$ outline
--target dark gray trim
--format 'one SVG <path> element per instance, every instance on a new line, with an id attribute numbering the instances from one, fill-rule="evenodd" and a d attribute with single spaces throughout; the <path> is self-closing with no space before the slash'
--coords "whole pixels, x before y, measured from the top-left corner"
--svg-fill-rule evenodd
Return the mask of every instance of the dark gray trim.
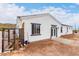
<path id="1" fill-rule="evenodd" d="M 42 25 L 40 23 L 32 23 L 30 24 L 35 24 Z"/>
<path id="2" fill-rule="evenodd" d="M 33 24 L 41 26 L 40 25 L 42 24 L 36 23 L 31 23 L 31 36 L 35 36 L 42 35 L 40 34 L 41 28 L 38 29 L 40 29 L 39 32 L 40 33 L 34 34 L 33 35 L 33 30 L 32 26 Z"/>

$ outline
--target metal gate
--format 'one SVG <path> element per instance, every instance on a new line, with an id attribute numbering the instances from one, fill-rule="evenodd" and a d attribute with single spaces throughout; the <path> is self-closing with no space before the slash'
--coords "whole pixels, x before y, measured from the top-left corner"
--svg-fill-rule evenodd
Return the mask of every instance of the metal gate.
<path id="1" fill-rule="evenodd" d="M 22 29 L 12 28 L 2 28 L 2 52 L 9 51 L 11 51 L 17 49 L 18 46 L 19 48 L 22 44 L 24 47 L 24 35 L 23 31 L 22 30 L 24 29 L 20 28 Z M 21 34 L 22 32 L 23 34 Z"/>

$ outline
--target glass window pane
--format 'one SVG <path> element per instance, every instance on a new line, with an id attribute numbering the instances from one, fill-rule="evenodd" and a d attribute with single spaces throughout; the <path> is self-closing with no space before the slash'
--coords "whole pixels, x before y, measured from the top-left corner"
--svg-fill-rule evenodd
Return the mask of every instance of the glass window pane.
<path id="1" fill-rule="evenodd" d="M 36 24 L 34 22 L 32 25 L 32 35 L 36 35 L 40 34 L 40 24 Z"/>

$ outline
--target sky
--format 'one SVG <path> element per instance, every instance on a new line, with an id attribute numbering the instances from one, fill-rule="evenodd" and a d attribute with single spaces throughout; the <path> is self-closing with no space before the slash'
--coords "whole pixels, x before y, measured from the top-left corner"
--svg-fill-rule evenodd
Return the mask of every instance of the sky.
<path id="1" fill-rule="evenodd" d="M 11 3 L 13 4 L 9 3 L 11 4 L 6 3 L 2 4 L 1 2 L 0 7 L 0 23 L 10 23 L 15 24 L 16 22 L 17 15 L 18 16 L 22 16 L 34 14 L 49 13 L 53 16 L 59 21 L 64 24 L 72 25 L 74 28 L 75 24 L 78 28 L 79 26 L 79 3 Z"/>
<path id="2" fill-rule="evenodd" d="M 79 5 L 75 3 L 38 3 L 40 4 L 36 3 L 35 4 L 33 3 L 29 4 L 31 3 L 24 4 L 23 2 L 22 4 L 18 4 L 16 5 L 23 6 L 26 8 L 31 9 L 41 9 L 47 7 L 45 8 L 52 6 L 50 7 L 54 7 L 59 8 L 57 7 L 62 8 L 63 8 L 67 10 L 72 10 L 69 12 L 78 13 L 79 13 Z M 75 7 L 75 11 L 74 9 Z"/>

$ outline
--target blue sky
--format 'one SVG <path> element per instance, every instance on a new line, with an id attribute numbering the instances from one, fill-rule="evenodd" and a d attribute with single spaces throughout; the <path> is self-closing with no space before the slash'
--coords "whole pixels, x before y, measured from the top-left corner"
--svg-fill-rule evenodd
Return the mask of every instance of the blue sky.
<path id="1" fill-rule="evenodd" d="M 16 23 L 16 17 L 19 16 L 23 16 L 33 14 L 45 13 L 49 13 L 62 23 L 72 25 L 74 26 L 76 24 L 78 28 L 79 26 L 79 3 L 11 3 L 13 4 L 9 3 L 11 4 L 5 3 L 2 4 L 1 2 L 0 7 L 0 23 Z"/>
<path id="2" fill-rule="evenodd" d="M 23 7 L 30 9 L 28 10 L 33 9 L 43 9 L 41 8 L 52 6 L 57 8 L 58 7 L 63 8 L 67 10 L 72 10 L 69 12 L 74 13 L 79 13 L 79 5 L 75 3 L 18 3 L 15 5 L 21 6 L 25 6 Z"/>
<path id="3" fill-rule="evenodd" d="M 15 4 L 19 6 L 24 6 L 27 10 L 29 10 L 29 11 L 33 9 L 41 10 L 41 9 L 44 9 L 49 7 L 61 8 L 65 10 L 66 13 L 66 15 L 67 13 L 71 13 L 71 14 L 79 14 L 79 4 L 76 4 L 76 3 L 22 3 L 21 4 L 19 3 L 19 4 Z M 73 21 L 74 22 L 72 26 L 74 26 L 78 20 L 77 19 L 78 17 L 75 17 L 76 15 L 74 15 L 74 17 L 73 16 L 66 17 L 66 19 L 65 20 L 60 20 L 65 23 L 65 20 L 67 20 L 67 18 L 72 18 L 73 17 L 74 20 L 66 21 L 69 23 L 70 22 Z M 77 23 L 77 28 L 79 26 L 79 24 Z M 75 23 L 75 20 L 77 20 Z M 76 18 L 76 19 L 74 19 L 74 18 Z M 70 24 L 71 25 L 71 23 Z M 65 15 L 64 15 L 65 16 Z M 61 16 L 62 17 L 62 16 Z M 61 18 L 60 19 L 61 19 Z"/>

